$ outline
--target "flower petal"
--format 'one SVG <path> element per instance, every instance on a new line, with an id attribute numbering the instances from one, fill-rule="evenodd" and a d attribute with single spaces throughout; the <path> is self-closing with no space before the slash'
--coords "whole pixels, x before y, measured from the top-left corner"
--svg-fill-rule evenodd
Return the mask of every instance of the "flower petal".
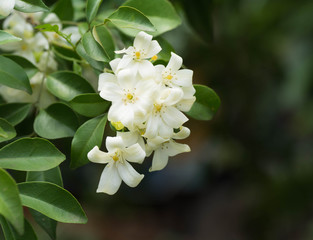
<path id="1" fill-rule="evenodd" d="M 173 83 L 179 86 L 186 87 L 188 87 L 192 85 L 192 83 L 193 71 L 188 69 L 183 69 L 181 70 L 180 70 L 176 73 L 177 79 L 173 79 Z"/>
<path id="2" fill-rule="evenodd" d="M 174 88 L 165 88 L 161 93 L 159 99 L 160 103 L 162 103 L 166 105 L 167 106 L 171 106 L 175 104 L 180 101 L 183 97 L 183 92 L 180 88 L 176 87 Z"/>
<path id="3" fill-rule="evenodd" d="M 115 59 L 111 61 L 110 61 L 109 65 L 110 63 L 111 68 L 114 73 L 117 73 L 118 66 L 121 60 L 121 58 L 117 58 Z"/>
<path id="4" fill-rule="evenodd" d="M 97 191 L 98 193 L 101 192 L 111 195 L 115 194 L 119 188 L 121 184 L 122 180 L 120 176 L 116 166 L 115 163 L 109 163 L 104 169 L 101 175 Z"/>
<path id="5" fill-rule="evenodd" d="M 148 51 L 147 50 L 151 42 L 152 38 L 152 36 L 142 31 L 138 33 L 134 40 L 134 44 L 133 44 L 137 51 L 142 50 Z"/>
<path id="6" fill-rule="evenodd" d="M 127 161 L 124 161 L 124 163 L 118 163 L 117 166 L 118 172 L 120 176 L 127 185 L 131 187 L 136 187 L 140 182 L 143 178 L 144 176 L 143 174 L 139 174 Z"/>
<path id="7" fill-rule="evenodd" d="M 117 79 L 115 75 L 110 73 L 103 73 L 99 75 L 98 87 L 98 91 L 100 91 L 104 88 L 105 88 L 106 85 L 105 84 L 109 82 L 117 83 Z"/>
<path id="8" fill-rule="evenodd" d="M 123 153 L 123 157 L 124 155 L 125 159 L 129 161 L 129 162 L 142 163 L 146 155 L 145 156 L 145 152 L 137 142 L 136 144 L 129 146 L 131 147 L 126 148 L 124 152 Z"/>
<path id="9" fill-rule="evenodd" d="M 112 159 L 108 153 L 104 152 L 99 150 L 98 146 L 95 146 L 93 149 L 88 152 L 87 156 L 90 161 L 96 163 L 109 163 Z"/>
<path id="10" fill-rule="evenodd" d="M 174 139 L 183 139 L 187 138 L 190 134 L 190 129 L 186 127 L 183 127 L 183 125 L 180 129 L 180 131 L 176 133 L 174 133 L 173 138 Z"/>
<path id="11" fill-rule="evenodd" d="M 181 68 L 182 64 L 183 61 L 181 57 L 176 54 L 172 52 L 171 53 L 171 57 L 167 66 L 166 69 L 168 69 L 172 72 L 176 72 Z"/>
<path id="12" fill-rule="evenodd" d="M 167 147 L 166 153 L 168 156 L 172 156 L 171 157 L 184 152 L 190 152 L 190 147 L 186 144 L 181 144 L 176 142 L 172 140 L 170 142 L 166 144 L 168 148 Z"/>
<path id="13" fill-rule="evenodd" d="M 149 58 L 153 57 L 153 56 L 158 54 L 162 49 L 158 42 L 155 40 L 153 40 L 150 45 L 147 51 L 146 52 L 146 56 L 144 57 Z"/>
<path id="14" fill-rule="evenodd" d="M 167 165 L 168 161 L 168 156 L 165 152 L 160 149 L 156 150 L 155 150 L 152 161 L 152 165 L 149 170 L 150 172 L 152 171 L 156 171 L 161 170 Z"/>
<path id="15" fill-rule="evenodd" d="M 125 147 L 122 138 L 117 136 L 118 137 L 107 137 L 106 140 L 106 147 L 109 152 L 113 152 L 117 149 L 121 149 Z"/>
<path id="16" fill-rule="evenodd" d="M 188 119 L 185 115 L 176 108 L 171 106 L 168 106 L 164 112 L 163 111 L 162 117 L 165 123 L 169 126 L 173 128 L 177 128 L 184 124 Z"/>
<path id="17" fill-rule="evenodd" d="M 8 16 L 13 10 L 15 4 L 15 0 L 4 0 L 6 1 L 1 1 L 0 10 L 0 15 L 2 15 L 4 17 Z"/>
<path id="18" fill-rule="evenodd" d="M 153 78 L 155 74 L 155 69 L 153 65 L 150 61 L 146 60 L 142 60 L 142 61 L 137 64 L 139 64 L 138 69 L 139 73 L 142 77 L 145 80 L 149 78 Z"/>

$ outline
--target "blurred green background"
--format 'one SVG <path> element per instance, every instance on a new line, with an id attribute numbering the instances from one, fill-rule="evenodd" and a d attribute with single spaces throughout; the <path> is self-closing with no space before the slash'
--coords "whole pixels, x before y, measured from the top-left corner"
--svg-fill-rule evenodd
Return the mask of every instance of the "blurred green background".
<path id="1" fill-rule="evenodd" d="M 192 152 L 171 158 L 169 164 L 163 171 L 151 173 L 147 171 L 152 159 L 136 169 L 146 174 L 138 188 L 132 189 L 123 185 L 117 194 L 111 196 L 95 193 L 102 169 L 102 165 L 90 164 L 75 171 L 69 170 L 69 161 L 61 164 L 65 188 L 72 192 L 81 202 L 89 218 L 88 225 L 59 224 L 58 234 L 59 240 L 122 240 L 127 239 L 176 240 L 313 240 L 313 72 L 313 0 L 296 1 L 286 0 L 239 0 L 235 1 L 219 0 L 172 0 L 184 23 L 179 28 L 163 35 L 173 46 L 177 53 L 183 57 L 187 68 L 194 70 L 194 83 L 204 84 L 214 89 L 221 98 L 221 107 L 212 121 L 206 122 L 191 120 L 186 124 L 191 130 L 191 136 L 185 141 L 191 146 Z M 104 1 L 104 5 L 109 4 L 117 6 L 124 1 Z M 41 239 L 49 238 L 42 232 Z M 70 141 L 59 143 L 63 145 L 70 144 Z"/>

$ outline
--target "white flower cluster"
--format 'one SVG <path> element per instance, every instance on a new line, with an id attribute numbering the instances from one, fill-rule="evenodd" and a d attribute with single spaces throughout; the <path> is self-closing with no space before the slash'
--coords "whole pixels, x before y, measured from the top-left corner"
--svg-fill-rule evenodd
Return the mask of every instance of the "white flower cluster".
<path id="1" fill-rule="evenodd" d="M 41 89 L 42 91 L 39 103 L 39 108 L 44 108 L 53 102 L 55 98 L 44 87 L 42 90 L 41 85 L 44 78 L 44 73 L 56 71 L 58 67 L 55 57 L 52 51 L 49 51 L 49 43 L 54 42 L 62 44 L 66 44 L 66 41 L 57 34 L 53 32 L 45 32 L 45 35 L 35 29 L 36 25 L 49 23 L 58 25 L 61 30 L 62 26 L 59 19 L 56 14 L 53 13 L 45 14 L 41 12 L 35 13 L 22 13 L 14 10 L 13 13 L 4 20 L 3 25 L 3 29 L 9 33 L 22 39 L 21 41 L 0 45 L 0 50 L 11 52 L 15 55 L 21 56 L 27 59 L 37 67 L 39 71 L 34 75 L 30 77 L 30 83 L 34 94 L 30 95 L 23 91 L 3 86 L 0 87 L 0 93 L 7 102 L 37 102 Z M 77 27 L 67 27 L 61 31 L 66 34 L 72 34 L 71 39 L 73 43 L 77 42 L 80 37 Z"/>
<path id="2" fill-rule="evenodd" d="M 192 84 L 193 70 L 182 69 L 182 58 L 174 53 L 171 53 L 171 57 L 167 66 L 159 65 L 154 66 L 151 61 L 157 60 L 157 55 L 161 50 L 160 44 L 149 35 L 141 31 L 135 38 L 133 46 L 116 52 L 118 54 L 124 54 L 122 58 L 117 58 L 109 63 L 114 73 L 100 73 L 98 89 L 102 98 L 112 102 L 108 115 L 108 119 L 117 130 L 127 129 L 126 133 L 117 131 L 117 137 L 107 137 L 106 142 L 107 152 L 101 152 L 97 145 L 88 154 L 89 160 L 93 162 L 107 164 L 103 171 L 97 191 L 112 194 L 116 193 L 120 186 L 122 179 L 130 188 L 138 185 L 144 176 L 135 171 L 129 162 L 142 163 L 145 157 L 150 155 L 154 152 L 150 171 L 162 170 L 167 164 L 169 156 L 174 156 L 180 153 L 190 151 L 189 145 L 177 143 L 175 139 L 183 139 L 189 136 L 190 130 L 182 125 L 189 119 L 181 112 L 189 111 L 195 100 L 195 90 Z"/>

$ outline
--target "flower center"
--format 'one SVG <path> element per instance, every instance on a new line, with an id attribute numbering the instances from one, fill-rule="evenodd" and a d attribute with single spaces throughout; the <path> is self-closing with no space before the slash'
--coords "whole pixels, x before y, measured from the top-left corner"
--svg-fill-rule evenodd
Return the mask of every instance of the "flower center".
<path id="1" fill-rule="evenodd" d="M 142 54 L 138 51 L 136 52 L 135 53 L 135 57 L 138 59 L 140 59 L 141 55 Z"/>
<path id="2" fill-rule="evenodd" d="M 133 95 L 131 93 L 127 93 L 126 97 L 128 100 L 132 100 L 133 99 Z"/>
<path id="3" fill-rule="evenodd" d="M 28 48 L 26 44 L 22 44 L 21 49 L 24 51 L 28 49 L 26 48 Z"/>
<path id="4" fill-rule="evenodd" d="M 154 109 L 155 107 L 156 112 L 160 112 L 162 108 L 162 104 L 154 104 Z"/>
<path id="5" fill-rule="evenodd" d="M 170 80 L 174 77 L 170 74 L 166 76 L 167 81 L 168 80 Z"/>
<path id="6" fill-rule="evenodd" d="M 118 151 L 117 153 L 116 151 L 114 156 L 112 156 L 112 158 L 115 162 L 119 160 L 119 158 Z"/>

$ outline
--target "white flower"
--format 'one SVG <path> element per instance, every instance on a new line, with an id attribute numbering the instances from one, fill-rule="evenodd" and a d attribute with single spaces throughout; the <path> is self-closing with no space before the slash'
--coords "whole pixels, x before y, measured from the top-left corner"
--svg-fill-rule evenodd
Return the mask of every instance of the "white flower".
<path id="1" fill-rule="evenodd" d="M 37 61 L 36 56 L 38 56 L 45 50 L 49 49 L 49 44 L 47 40 L 42 33 L 38 32 L 39 33 L 34 33 L 33 25 L 25 20 L 23 16 L 16 12 L 15 12 L 4 21 L 3 26 L 4 30 L 22 39 L 21 41 L 10 43 L 4 44 L 0 46 L 1 50 L 13 52 L 13 54 L 21 56 L 27 59 L 31 62 L 36 65 Z"/>
<path id="2" fill-rule="evenodd" d="M 148 117 L 146 124 L 146 131 L 144 136 L 148 138 L 153 138 L 159 136 L 166 139 L 170 138 L 173 134 L 173 129 L 178 128 L 189 119 L 174 106 L 182 99 L 183 95 L 183 91 L 179 88 L 169 88 L 161 87 L 157 92 L 159 92 L 159 96 L 154 99 L 152 113 Z"/>
<path id="3" fill-rule="evenodd" d="M 114 51 L 118 54 L 126 53 L 125 54 L 120 62 L 119 61 L 118 70 L 127 68 L 131 68 L 136 72 L 138 71 L 143 78 L 154 77 L 155 69 L 153 65 L 150 61 L 145 59 L 150 59 L 161 51 L 161 48 L 159 44 L 156 40 L 152 40 L 152 36 L 144 32 L 139 32 L 134 40 L 134 45 L 127 48 L 119 51 Z"/>
<path id="4" fill-rule="evenodd" d="M 24 91 L 7 87 L 8 86 L 0 86 L 0 93 L 4 100 L 9 103 L 14 102 L 18 102 L 37 103 L 39 108 L 41 109 L 45 108 L 51 104 L 52 103 L 56 101 L 55 97 L 47 90 L 45 85 L 41 86 L 42 82 L 44 78 L 44 74 L 40 72 L 37 72 L 34 76 L 30 78 L 30 84 L 32 88 L 33 93 L 31 95 Z"/>
<path id="5" fill-rule="evenodd" d="M 181 144 L 174 141 L 173 139 L 179 139 L 183 139 L 189 136 L 190 132 L 190 130 L 189 129 L 185 127 L 181 127 L 179 132 L 174 134 L 172 139 L 168 140 L 162 138 L 158 136 L 156 138 L 148 140 L 147 145 L 147 152 L 151 153 L 147 155 L 150 155 L 154 149 L 154 153 L 152 161 L 152 165 L 149 171 L 154 171 L 161 170 L 167 165 L 169 156 L 171 157 L 184 152 L 190 152 L 190 147 L 186 144 Z"/>
<path id="6" fill-rule="evenodd" d="M 13 10 L 15 4 L 15 0 L 2 0 L 0 6 L 0 17 L 5 17 L 9 15 Z"/>
<path id="7" fill-rule="evenodd" d="M 108 113 L 108 119 L 113 122 L 120 122 L 129 129 L 133 128 L 136 124 L 140 124 L 144 121 L 149 110 L 152 106 L 153 92 L 152 92 L 155 88 L 155 82 L 152 80 L 148 80 L 142 81 L 135 77 L 134 73 L 129 69 L 125 69 L 127 70 L 120 71 L 117 76 L 113 74 L 107 73 L 100 74 L 99 79 L 99 85 L 98 89 L 100 92 L 100 96 L 104 99 L 112 102 L 111 106 Z"/>
<path id="8" fill-rule="evenodd" d="M 183 87 L 181 88 L 184 93 L 182 98 L 176 105 L 176 107 L 180 110 L 184 112 L 188 112 L 191 108 L 193 104 L 196 100 L 196 97 L 194 95 L 196 91 L 192 84 L 191 86 L 187 87 Z"/>
<path id="9" fill-rule="evenodd" d="M 108 152 L 100 151 L 98 147 L 96 146 L 88 153 L 88 157 L 90 161 L 97 163 L 107 164 L 102 173 L 97 191 L 98 192 L 103 192 L 112 195 L 116 193 L 119 188 L 121 184 L 122 180 L 130 187 L 136 187 L 140 182 L 143 179 L 144 175 L 139 173 L 131 166 L 129 162 L 142 163 L 145 157 L 145 153 L 138 143 L 132 145 L 127 147 L 121 136 L 115 137 L 107 137 L 106 141 L 106 145 Z"/>
<path id="10" fill-rule="evenodd" d="M 172 52 L 170 60 L 167 66 L 165 67 L 162 65 L 158 65 L 156 66 L 157 72 L 162 74 L 157 75 L 159 76 L 158 81 L 165 85 L 165 86 L 174 87 L 188 87 L 192 86 L 192 83 L 193 71 L 188 69 L 180 69 L 182 65 L 182 58 L 176 54 Z"/>

